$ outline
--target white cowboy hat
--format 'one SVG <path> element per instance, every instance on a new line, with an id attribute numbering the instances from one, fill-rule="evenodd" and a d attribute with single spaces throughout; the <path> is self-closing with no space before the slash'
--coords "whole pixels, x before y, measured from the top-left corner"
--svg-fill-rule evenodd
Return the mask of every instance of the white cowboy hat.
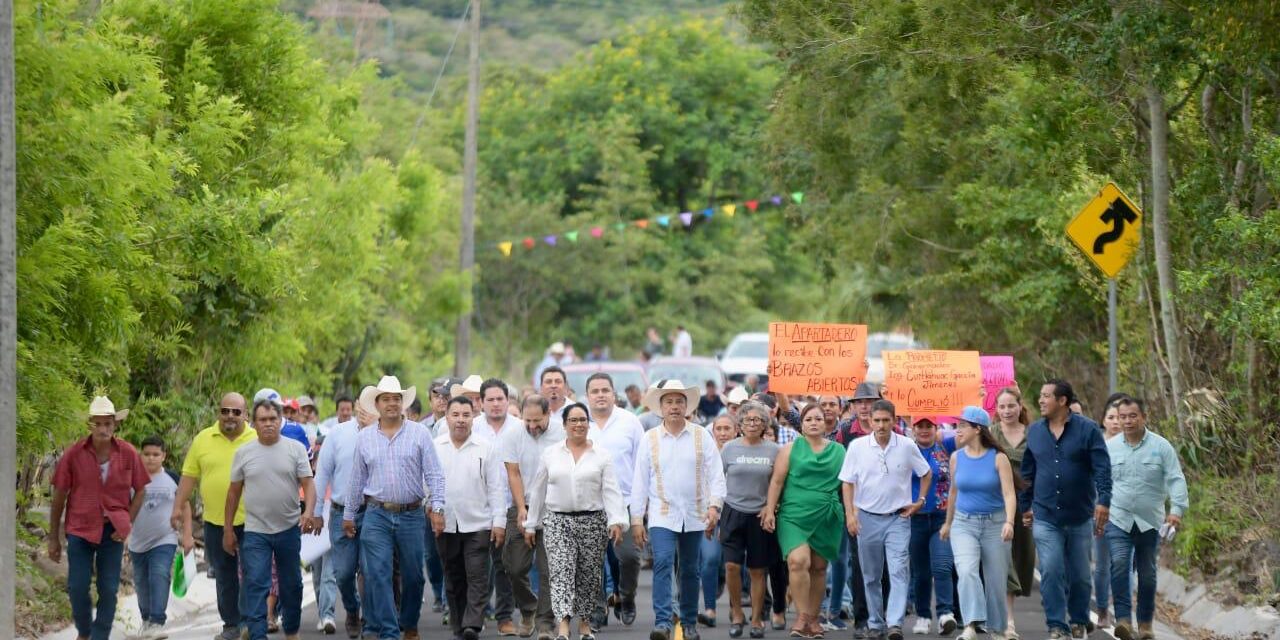
<path id="1" fill-rule="evenodd" d="M 566 349 L 565 345 L 561 342 L 556 342 L 551 345 L 549 349 L 549 353 L 555 355 L 562 355 L 566 353 Z"/>
<path id="2" fill-rule="evenodd" d="M 362 408 L 369 413 L 375 415 L 379 414 L 375 404 L 376 397 L 383 394 L 397 394 L 402 396 L 402 407 L 406 408 L 413 403 L 416 396 L 416 386 L 403 389 L 400 382 L 396 376 L 388 375 L 382 377 L 377 386 L 366 386 L 362 391 L 359 397 L 359 403 Z"/>
<path id="3" fill-rule="evenodd" d="M 95 396 L 92 401 L 89 408 L 89 417 L 102 416 L 113 416 L 117 422 L 122 421 L 127 418 L 129 411 L 128 409 L 117 411 L 109 398 L 105 396 Z"/>
<path id="4" fill-rule="evenodd" d="M 687 398 L 688 413 L 692 413 L 696 410 L 701 391 L 698 387 L 689 387 L 677 379 L 664 379 L 656 382 L 648 389 L 643 399 L 642 404 L 657 415 L 663 415 L 660 401 L 662 396 L 674 393 L 682 394 Z"/>
<path id="5" fill-rule="evenodd" d="M 479 394 L 483 383 L 482 378 L 478 375 L 469 375 L 461 384 L 453 384 L 450 390 L 450 397 L 457 397 L 467 393 L 474 393 Z"/>
<path id="6" fill-rule="evenodd" d="M 743 386 L 736 386 L 728 392 L 726 399 L 726 403 L 732 405 L 737 404 L 739 405 L 749 400 L 749 395 Z"/>

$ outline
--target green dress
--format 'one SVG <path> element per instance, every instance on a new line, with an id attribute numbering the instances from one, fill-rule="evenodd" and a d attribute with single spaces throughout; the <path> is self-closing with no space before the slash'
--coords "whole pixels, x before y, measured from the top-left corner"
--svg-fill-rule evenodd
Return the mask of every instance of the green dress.
<path id="1" fill-rule="evenodd" d="M 837 443 L 829 441 L 820 453 L 815 453 L 805 438 L 798 438 L 791 447 L 788 473 L 777 517 L 777 536 L 784 559 L 796 547 L 807 544 L 815 552 L 829 562 L 837 560 L 841 539 L 845 535 L 843 514 L 839 494 L 841 482 L 838 476 L 842 466 L 845 449 Z"/>

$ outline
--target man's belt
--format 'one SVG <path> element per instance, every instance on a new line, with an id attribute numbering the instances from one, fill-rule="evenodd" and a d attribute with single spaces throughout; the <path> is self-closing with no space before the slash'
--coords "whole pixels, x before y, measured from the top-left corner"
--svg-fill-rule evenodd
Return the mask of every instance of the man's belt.
<path id="1" fill-rule="evenodd" d="M 345 507 L 343 504 L 336 502 L 331 502 L 331 513 L 341 514 L 345 512 Z M 355 513 L 362 513 L 365 509 L 365 505 L 362 503 Z"/>
<path id="2" fill-rule="evenodd" d="M 392 513 L 400 513 L 420 509 L 423 504 L 421 500 L 405 504 L 386 502 L 382 502 L 366 496 L 365 504 L 378 507 L 385 511 Z"/>

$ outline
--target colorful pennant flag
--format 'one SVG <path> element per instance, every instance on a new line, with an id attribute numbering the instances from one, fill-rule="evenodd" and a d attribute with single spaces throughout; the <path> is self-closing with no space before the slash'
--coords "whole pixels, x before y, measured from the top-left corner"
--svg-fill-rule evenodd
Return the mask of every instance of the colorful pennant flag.
<path id="1" fill-rule="evenodd" d="M 511 254 L 513 246 L 513 243 L 509 241 L 505 241 L 500 243 L 499 243 L 498 247 L 504 257 L 509 257 Z"/>
<path id="2" fill-rule="evenodd" d="M 792 199 L 797 205 L 802 203 L 804 195 L 803 192 L 794 192 L 790 195 Z"/>
<path id="3" fill-rule="evenodd" d="M 745 204 L 748 209 L 752 212 L 757 211 L 759 204 L 759 200 L 748 200 Z"/>
<path id="4" fill-rule="evenodd" d="M 773 205 L 777 206 L 781 206 L 783 200 L 781 196 L 776 195 L 771 197 L 771 201 Z"/>
<path id="5" fill-rule="evenodd" d="M 535 245 L 535 240 L 531 237 L 525 237 L 522 242 L 523 246 L 527 249 L 533 249 Z"/>
<path id="6" fill-rule="evenodd" d="M 730 217 L 734 216 L 736 209 L 736 204 L 726 204 L 721 207 L 721 209 L 726 215 Z M 711 211 L 708 208 L 708 212 Z M 710 216 L 709 212 L 708 217 Z"/>
<path id="7" fill-rule="evenodd" d="M 626 224 L 620 222 L 614 224 L 615 230 L 621 232 L 626 228 Z M 637 227 L 638 226 L 644 227 L 637 223 Z M 644 221 L 646 225 L 647 225 L 647 221 Z"/>
<path id="8" fill-rule="evenodd" d="M 691 226 L 693 218 L 693 212 L 684 212 L 680 214 L 680 218 L 684 226 L 687 227 Z"/>
<path id="9" fill-rule="evenodd" d="M 635 226 L 641 229 L 646 229 L 648 226 L 649 220 L 645 219 L 635 221 Z"/>
<path id="10" fill-rule="evenodd" d="M 593 227 L 590 231 L 590 235 L 594 238 L 601 238 L 604 232 L 603 228 L 599 227 Z"/>
<path id="11" fill-rule="evenodd" d="M 563 234 L 565 238 L 571 242 L 577 243 L 579 232 L 576 230 L 573 231 L 568 231 Z"/>
<path id="12" fill-rule="evenodd" d="M 656 218 L 657 223 L 661 226 L 665 227 L 669 226 L 670 216 L 664 215 L 665 216 L 660 216 Z"/>
<path id="13" fill-rule="evenodd" d="M 557 235 L 548 235 L 543 238 L 545 243 L 550 246 L 556 246 L 557 239 Z"/>

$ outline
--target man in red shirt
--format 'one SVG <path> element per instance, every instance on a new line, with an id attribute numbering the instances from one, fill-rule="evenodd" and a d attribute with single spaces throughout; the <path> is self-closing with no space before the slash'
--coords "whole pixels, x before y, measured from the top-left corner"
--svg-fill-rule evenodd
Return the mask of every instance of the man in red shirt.
<path id="1" fill-rule="evenodd" d="M 71 445 L 59 461 L 53 476 L 53 493 L 47 551 L 51 560 L 57 562 L 61 559 L 64 515 L 68 562 L 68 593 L 79 640 L 109 640 L 115 613 L 124 541 L 131 531 L 132 523 L 145 499 L 144 489 L 151 479 L 140 456 L 132 445 L 115 437 L 116 427 L 129 414 L 127 410 L 117 412 L 108 397 L 98 396 L 91 402 L 89 414 L 90 436 Z M 95 613 L 90 594 L 90 582 L 96 568 L 98 600 Z"/>

